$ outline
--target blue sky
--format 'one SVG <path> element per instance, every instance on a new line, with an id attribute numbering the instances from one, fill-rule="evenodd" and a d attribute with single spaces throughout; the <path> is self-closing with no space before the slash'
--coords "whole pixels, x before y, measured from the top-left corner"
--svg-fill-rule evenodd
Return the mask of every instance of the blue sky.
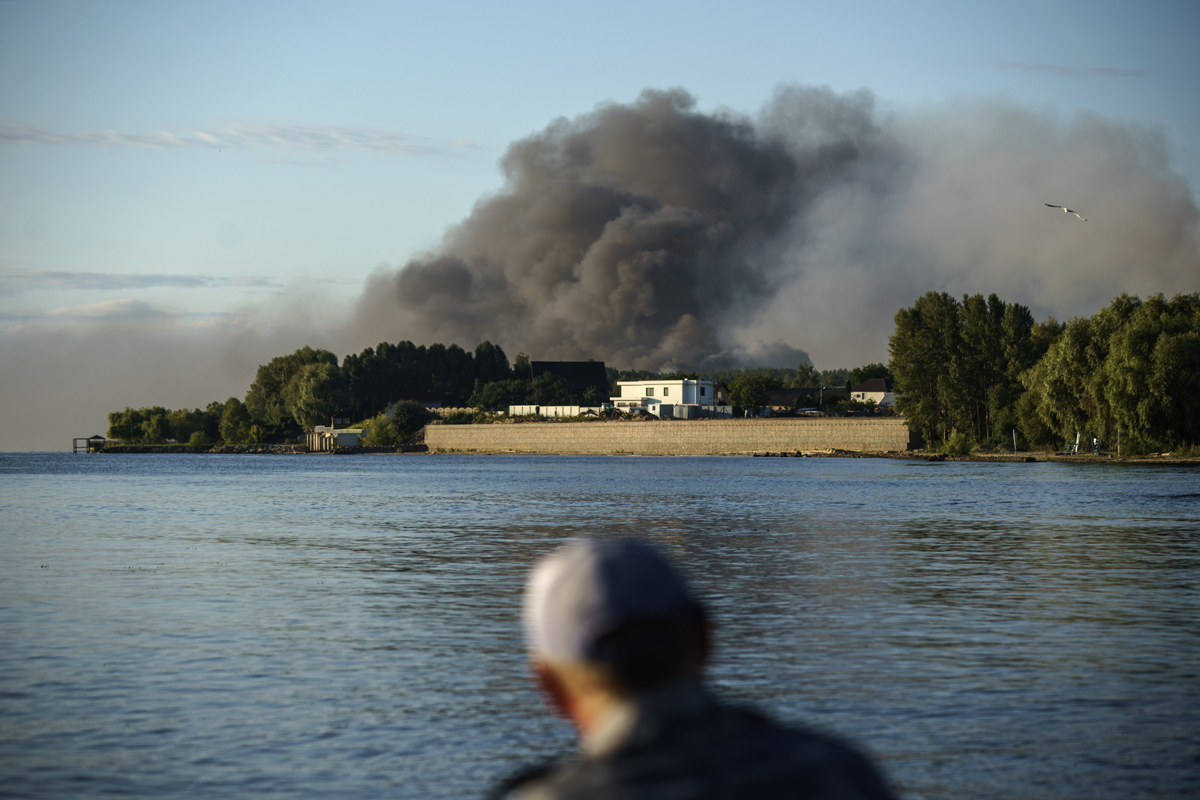
<path id="1" fill-rule="evenodd" d="M 353 303 L 371 272 L 436 247 L 445 231 L 502 184 L 497 164 L 508 143 L 605 102 L 633 102 L 645 88 L 683 87 L 695 95 L 701 109 L 755 114 L 782 83 L 828 86 L 838 93 L 868 88 L 883 109 L 946 108 L 957 100 L 998 99 L 1067 121 L 1081 112 L 1162 133 L 1172 170 L 1186 180 L 1194 199 L 1200 180 L 1200 8 L 1195 2 L 966 4 L 960 3 L 454 3 L 177 3 L 0 0 L 0 358 L 11 366 L 56 358 L 33 334 L 52 334 L 66 351 L 73 333 L 90 338 L 106 326 L 164 318 L 201 336 L 228 323 L 301 314 L 316 340 L 339 324 L 333 305 Z M 295 349 L 278 329 L 249 350 L 212 394 L 241 393 L 270 348 Z M 200 405 L 211 397 L 184 398 L 181 391 L 143 400 L 109 390 L 105 403 Z M 26 395 L 0 394 L 5 404 L 25 402 Z"/>

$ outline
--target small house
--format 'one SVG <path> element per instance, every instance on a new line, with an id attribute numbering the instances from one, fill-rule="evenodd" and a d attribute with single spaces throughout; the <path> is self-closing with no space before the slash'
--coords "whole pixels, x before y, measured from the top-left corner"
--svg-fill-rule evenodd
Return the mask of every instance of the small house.
<path id="1" fill-rule="evenodd" d="M 895 396 L 884 378 L 871 378 L 859 384 L 851 389 L 851 399 L 864 403 L 873 401 L 877 407 L 892 407 L 895 402 Z"/>

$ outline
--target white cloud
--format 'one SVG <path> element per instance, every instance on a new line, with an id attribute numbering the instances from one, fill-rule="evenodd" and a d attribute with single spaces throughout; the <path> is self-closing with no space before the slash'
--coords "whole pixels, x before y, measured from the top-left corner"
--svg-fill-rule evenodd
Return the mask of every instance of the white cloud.
<path id="1" fill-rule="evenodd" d="M 87 304 L 82 304 L 54 309 L 45 312 L 45 317 L 56 318 L 80 318 L 103 319 L 117 321 L 138 321 L 169 316 L 167 312 L 161 310 L 146 302 L 132 299 L 120 299 Z"/>
<path id="2" fill-rule="evenodd" d="M 462 139 L 440 142 L 426 137 L 364 126 L 322 125 L 260 121 L 237 121 L 178 131 L 157 131 L 145 133 L 128 133 L 99 129 L 62 132 L 9 119 L 0 121 L 0 142 L 86 147 L 112 147 L 229 149 L 268 148 L 294 149 L 316 151 L 349 150 L 412 155 L 451 156 L 479 148 Z"/>
<path id="3" fill-rule="evenodd" d="M 28 291 L 65 290 L 118 291 L 149 288 L 204 289 L 228 287 L 251 288 L 278 287 L 278 283 L 272 279 L 260 276 L 245 276 L 229 277 L 198 274 L 146 273 L 112 273 L 69 271 L 33 270 L 10 267 L 0 267 L 0 296 L 13 295 Z"/>

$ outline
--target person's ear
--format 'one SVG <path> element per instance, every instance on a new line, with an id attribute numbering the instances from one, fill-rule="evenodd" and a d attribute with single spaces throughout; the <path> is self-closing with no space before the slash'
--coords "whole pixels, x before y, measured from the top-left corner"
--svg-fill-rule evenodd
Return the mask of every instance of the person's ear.
<path id="1" fill-rule="evenodd" d="M 530 666 L 533 673 L 535 682 L 542 692 L 548 703 L 557 713 L 568 719 L 572 719 L 570 696 L 561 678 L 553 668 L 544 662 L 540 661 L 532 661 Z"/>

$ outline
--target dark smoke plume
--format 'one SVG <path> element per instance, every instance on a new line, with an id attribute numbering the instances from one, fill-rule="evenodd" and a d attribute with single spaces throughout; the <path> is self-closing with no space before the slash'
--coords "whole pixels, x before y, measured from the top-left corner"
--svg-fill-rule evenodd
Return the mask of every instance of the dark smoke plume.
<path id="1" fill-rule="evenodd" d="M 797 364 L 813 351 L 824 366 L 883 360 L 894 312 L 929 289 L 1000 294 L 1044 314 L 1089 314 L 1120 292 L 1193 291 L 1200 280 L 1196 206 L 1184 182 L 1169 170 L 1161 135 L 1088 117 L 1067 123 L 1002 102 L 977 102 L 903 114 L 878 112 L 869 92 L 838 95 L 826 89 L 783 87 L 755 120 L 730 113 L 701 113 L 686 91 L 647 91 L 633 104 L 608 104 L 573 120 L 561 119 L 511 147 L 501 163 L 506 185 L 448 234 L 438 251 L 374 275 L 359 307 L 359 337 L 473 343 L 487 338 L 540 359 L 600 358 L 615 366 L 656 369 Z M 1087 224 L 1048 214 L 1043 202 L 1069 202 L 1092 219 Z"/>

